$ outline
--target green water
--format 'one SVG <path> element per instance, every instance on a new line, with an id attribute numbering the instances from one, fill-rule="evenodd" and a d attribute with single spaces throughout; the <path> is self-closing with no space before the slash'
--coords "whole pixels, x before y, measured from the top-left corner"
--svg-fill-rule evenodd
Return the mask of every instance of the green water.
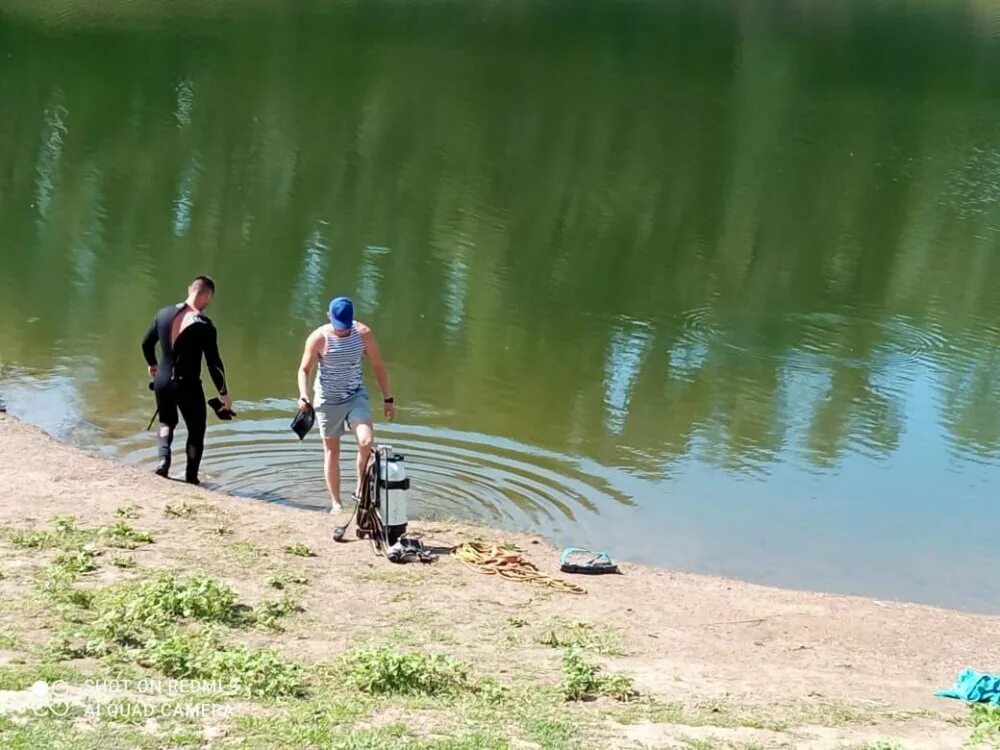
<path id="1" fill-rule="evenodd" d="M 400 423 L 380 433 L 407 454 L 414 516 L 454 516 L 543 531 L 558 542 L 596 545 L 624 558 L 778 584 L 1000 611 L 1000 582 L 987 576 L 1000 523 L 1000 17 L 987 3 L 549 2 L 85 2 L 8 0 L 0 10 L 0 351 L 8 409 L 64 438 L 149 466 L 155 451 L 144 427 L 152 409 L 137 341 L 157 308 L 178 298 L 192 275 L 210 272 L 220 285 L 213 308 L 241 420 L 211 427 L 205 470 L 213 485 L 250 497 L 318 508 L 326 503 L 318 444 L 299 445 L 287 430 L 301 345 L 332 295 L 350 294 L 381 342 L 400 407 Z"/>

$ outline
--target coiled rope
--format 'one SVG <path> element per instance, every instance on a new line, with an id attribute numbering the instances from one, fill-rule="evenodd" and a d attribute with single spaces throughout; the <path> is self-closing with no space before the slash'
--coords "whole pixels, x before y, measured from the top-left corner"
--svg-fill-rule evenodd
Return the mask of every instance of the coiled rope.
<path id="1" fill-rule="evenodd" d="M 541 572 L 517 550 L 477 541 L 462 543 L 452 548 L 452 555 L 467 566 L 480 573 L 490 575 L 497 575 L 512 580 L 526 582 L 535 585 L 573 594 L 585 594 L 586 590 L 579 586 L 566 580 L 553 577 Z"/>

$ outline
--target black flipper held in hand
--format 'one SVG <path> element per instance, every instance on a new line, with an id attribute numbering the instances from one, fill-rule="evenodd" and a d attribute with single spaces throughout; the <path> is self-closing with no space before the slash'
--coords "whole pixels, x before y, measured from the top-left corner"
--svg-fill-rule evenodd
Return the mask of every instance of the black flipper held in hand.
<path id="1" fill-rule="evenodd" d="M 208 406 L 212 408 L 218 418 L 224 421 L 231 421 L 233 417 L 237 416 L 236 412 L 224 407 L 220 399 L 218 398 L 212 398 L 207 401 Z"/>
<path id="2" fill-rule="evenodd" d="M 291 423 L 290 428 L 298 436 L 300 440 L 304 439 L 313 427 L 315 422 L 315 410 L 310 406 L 304 408 L 300 408 Z"/>

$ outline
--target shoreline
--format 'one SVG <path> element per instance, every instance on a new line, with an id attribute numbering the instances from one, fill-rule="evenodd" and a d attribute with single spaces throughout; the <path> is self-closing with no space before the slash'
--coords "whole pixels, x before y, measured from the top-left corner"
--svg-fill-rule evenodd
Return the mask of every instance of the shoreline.
<path id="1" fill-rule="evenodd" d="M 879 605 L 918 607 L 965 615 L 995 619 L 1000 625 L 1000 615 L 966 608 L 952 607 L 907 599 L 883 598 L 866 595 L 778 585 L 711 573 L 677 569 L 659 565 L 634 561 L 622 556 L 615 556 L 615 561 L 633 569 L 662 573 L 730 586 L 742 586 L 798 595 L 861 601 Z M 9 413 L 0 398 L 0 421 L 5 419 L 15 424 L 16 428 L 34 432 L 56 446 L 76 452 L 85 457 L 110 463 L 114 467 L 136 474 L 138 479 L 148 479 L 149 472 L 137 465 L 123 462 L 110 446 L 91 446 L 60 439 L 43 428 Z M 561 550 L 544 532 L 530 529 L 495 527 L 450 517 L 411 520 L 410 526 L 444 525 L 476 530 L 494 537 L 516 537 L 532 539 L 532 543 L 544 545 L 549 557 L 557 558 Z M 257 503 L 284 509 L 291 513 L 317 514 L 326 521 L 329 512 L 323 508 L 299 505 L 291 501 L 271 501 L 251 496 L 232 493 L 209 483 L 196 488 L 171 477 L 172 484 L 239 502 Z M 553 572 L 559 566 L 550 566 Z M 569 576 L 577 580 L 581 576 Z M 0 449 L 0 464 L 3 457 Z M 582 577 L 584 581 L 593 579 Z"/>
<path id="2" fill-rule="evenodd" d="M 1000 602 L 992 609 L 984 609 L 987 599 L 978 599 L 977 604 L 955 605 L 934 602 L 932 597 L 898 597 L 890 595 L 811 587 L 806 584 L 772 582 L 705 570 L 695 570 L 632 559 L 627 553 L 613 554 L 615 560 L 636 567 L 670 572 L 675 574 L 762 587 L 768 589 L 814 595 L 853 598 L 887 604 L 906 604 L 975 615 L 1000 618 Z M 102 426 L 88 422 L 81 423 L 84 429 L 71 437 L 61 436 L 45 427 L 6 411 L 0 393 L 0 417 L 4 416 L 29 429 L 37 430 L 59 445 L 68 447 L 85 455 L 110 461 L 117 466 L 142 472 L 138 464 L 125 461 L 115 444 L 116 437 L 105 434 Z M 494 534 L 520 534 L 539 538 L 558 555 L 561 547 L 547 532 L 515 524 L 494 526 L 475 521 L 466 521 L 447 515 L 432 515 L 414 523 L 447 523 L 485 529 Z M 256 496 L 250 493 L 230 492 L 214 483 L 211 479 L 204 486 L 204 490 L 226 497 L 277 505 L 298 512 L 319 513 L 323 518 L 328 510 L 315 506 L 304 505 L 284 497 L 269 498 Z M 178 454 L 177 458 L 183 463 L 183 456 Z M 88 439 L 97 441 L 92 445 Z M 601 548 L 598 541 L 595 549 Z"/>
<path id="3" fill-rule="evenodd" d="M 663 721 L 659 714 L 645 716 L 636 724 L 596 717 L 599 705 L 572 714 L 582 731 L 607 732 L 601 741 L 608 747 L 685 747 L 679 737 L 722 737 L 725 743 L 745 742 L 745 746 L 837 748 L 875 743 L 888 735 L 908 747 L 957 748 L 970 730 L 960 724 L 967 711 L 962 703 L 933 697 L 967 667 L 988 671 L 1000 665 L 1000 617 L 860 597 L 779 589 L 746 582 L 624 563 L 622 576 L 566 576 L 558 573 L 558 551 L 535 534 L 503 532 L 467 524 L 427 521 L 410 524 L 429 543 L 446 547 L 477 537 L 515 541 L 542 571 L 570 579 L 588 589 L 585 596 L 570 596 L 478 574 L 445 556 L 430 566 L 396 566 L 374 556 L 367 544 L 335 544 L 330 538 L 330 521 L 292 507 L 263 503 L 174 482 L 55 441 L 38 429 L 0 412 L 0 479 L 11 490 L 0 503 L 0 599 L 25 602 L 24 608 L 0 608 L 0 627 L 40 646 L 46 634 L 30 635 L 45 614 L 32 609 L 32 583 L 47 555 L 11 545 L 12 532 L 50 528 L 54 517 L 72 515 L 78 525 L 114 524 L 124 506 L 136 514 L 132 526 L 148 531 L 156 541 L 133 551 L 137 569 L 200 572 L 218 577 L 250 602 L 268 594 L 265 579 L 294 565 L 310 583 L 302 587 L 300 607 L 284 634 L 261 639 L 303 665 L 320 664 L 367 638 L 381 642 L 388 632 L 402 642 L 442 653 L 513 682 L 530 679 L 549 685 L 558 678 L 560 650 L 545 643 L 546 633 L 572 621 L 575 629 L 613 638 L 617 648 L 594 655 L 606 668 L 629 676 L 643 699 L 692 711 L 709 703 L 736 707 L 714 713 L 779 717 L 788 730 L 761 729 L 759 720 L 716 725 L 707 718 Z M 96 581 L 110 585 L 133 572 L 100 565 Z M 314 556 L 290 557 L 283 549 L 297 542 L 310 548 Z M 4 700 L 0 688 L 0 739 L 3 735 Z M 0 671 L 10 666 L 0 645 Z M 836 706 L 837 721 L 823 719 Z"/>

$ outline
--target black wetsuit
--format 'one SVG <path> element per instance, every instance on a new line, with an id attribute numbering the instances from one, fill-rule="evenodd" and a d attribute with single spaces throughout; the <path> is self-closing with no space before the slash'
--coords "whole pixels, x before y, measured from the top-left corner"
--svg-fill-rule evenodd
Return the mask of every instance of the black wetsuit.
<path id="1" fill-rule="evenodd" d="M 173 324 L 177 315 L 182 314 L 187 306 L 183 303 L 166 307 L 159 311 L 142 341 L 143 355 L 149 365 L 159 367 L 153 382 L 160 422 L 166 429 L 161 429 L 159 441 L 159 465 L 156 472 L 166 477 L 170 467 L 173 434 L 178 422 L 178 411 L 183 418 L 188 431 L 186 480 L 197 484 L 200 464 L 204 448 L 207 412 L 205 396 L 201 381 L 202 357 L 206 362 L 213 382 L 222 397 L 227 394 L 225 370 L 218 349 L 216 329 L 210 319 L 201 313 L 171 342 Z M 157 341 L 161 347 L 160 359 L 157 363 L 155 349 Z"/>

